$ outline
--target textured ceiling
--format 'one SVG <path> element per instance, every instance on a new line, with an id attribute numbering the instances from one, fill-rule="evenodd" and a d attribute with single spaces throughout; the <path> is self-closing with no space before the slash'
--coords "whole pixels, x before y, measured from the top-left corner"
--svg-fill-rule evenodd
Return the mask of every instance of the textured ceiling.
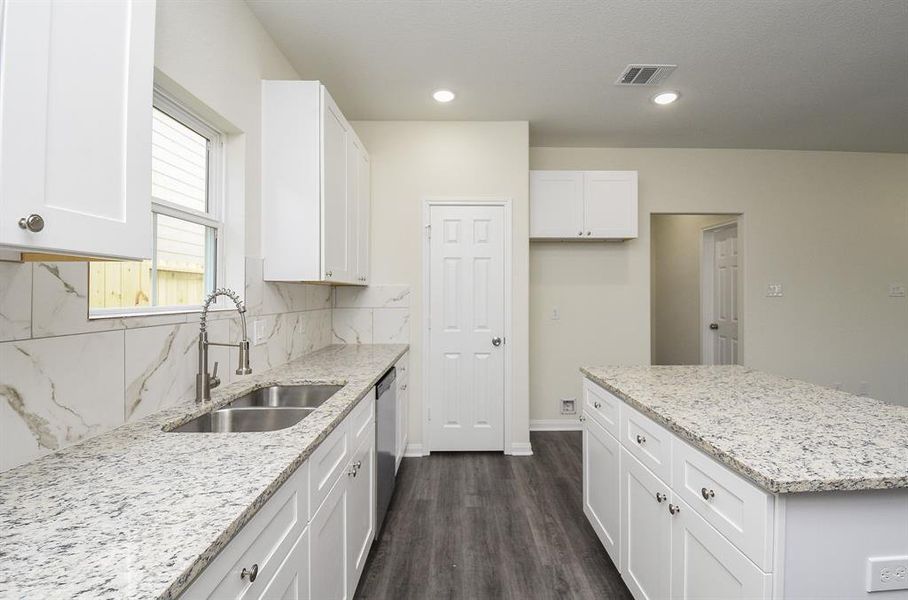
<path id="1" fill-rule="evenodd" d="M 908 0 L 837 1 L 801 0 L 648 1 L 635 0 L 401 1 L 246 0 L 303 78 L 322 80 L 350 120 L 529 120 L 533 146 L 713 147 L 908 152 Z M 677 63 L 678 69 L 659 89 L 677 89 L 683 96 L 676 104 L 660 108 L 648 100 L 657 89 L 616 87 L 613 83 L 627 63 Z M 459 95 L 454 102 L 442 106 L 431 99 L 432 90 L 447 86 Z"/>

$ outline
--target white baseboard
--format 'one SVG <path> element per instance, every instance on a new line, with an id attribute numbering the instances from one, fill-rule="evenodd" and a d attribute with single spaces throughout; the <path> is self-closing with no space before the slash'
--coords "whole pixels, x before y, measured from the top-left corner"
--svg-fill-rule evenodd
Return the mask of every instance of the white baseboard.
<path id="1" fill-rule="evenodd" d="M 582 426 L 579 419 L 544 419 L 542 420 L 530 420 L 529 427 L 530 431 L 582 431 Z"/>
<path id="2" fill-rule="evenodd" d="M 407 443 L 404 454 L 405 457 L 421 457 L 429 455 L 424 449 L 422 443 Z"/>
<path id="3" fill-rule="evenodd" d="M 512 443 L 510 455 L 515 456 L 532 456 L 533 454 L 532 448 L 530 442 L 524 443 Z"/>

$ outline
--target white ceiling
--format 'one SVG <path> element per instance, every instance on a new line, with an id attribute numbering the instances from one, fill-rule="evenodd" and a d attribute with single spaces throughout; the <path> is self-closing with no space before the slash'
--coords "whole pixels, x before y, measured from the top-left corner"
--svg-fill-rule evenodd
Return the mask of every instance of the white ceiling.
<path id="1" fill-rule="evenodd" d="M 353 120 L 529 120 L 533 146 L 718 147 L 908 152 L 908 0 L 837 1 L 803 0 L 650 1 L 630 0 L 428 0 L 422 1 L 246 0 L 303 78 L 323 80 L 346 115 Z M 657 89 L 616 87 L 613 83 L 627 64 L 642 62 L 678 64 L 678 69 L 661 87 L 679 90 L 683 96 L 675 105 L 660 107 L 648 101 Z M 456 101 L 444 106 L 431 99 L 431 91 L 445 86 L 458 94 Z"/>

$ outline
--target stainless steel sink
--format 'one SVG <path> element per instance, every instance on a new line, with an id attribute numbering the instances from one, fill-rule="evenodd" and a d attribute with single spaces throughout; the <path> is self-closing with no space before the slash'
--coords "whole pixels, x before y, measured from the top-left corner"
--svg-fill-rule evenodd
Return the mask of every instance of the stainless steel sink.
<path id="1" fill-rule="evenodd" d="M 273 431 L 291 427 L 306 417 L 343 387 L 339 385 L 292 385 L 286 386 L 276 385 L 255 390 L 237 398 L 220 409 L 202 415 L 169 431 L 176 432 L 207 433 L 254 432 Z"/>
<path id="2" fill-rule="evenodd" d="M 205 433 L 218 432 L 222 433 L 243 432 L 259 432 L 280 430 L 293 426 L 315 410 L 314 408 L 294 408 L 274 407 L 270 408 L 256 407 L 233 408 L 227 407 L 200 416 L 172 430 L 174 432 L 184 432 Z"/>
<path id="3" fill-rule="evenodd" d="M 339 385 L 303 384 L 305 385 L 276 385 L 258 389 L 240 397 L 228 404 L 229 407 L 282 407 L 317 408 L 344 387 Z"/>

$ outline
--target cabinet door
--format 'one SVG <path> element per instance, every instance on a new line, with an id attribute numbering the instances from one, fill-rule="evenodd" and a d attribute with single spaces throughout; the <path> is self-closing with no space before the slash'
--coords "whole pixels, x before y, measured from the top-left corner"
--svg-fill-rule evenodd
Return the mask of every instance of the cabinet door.
<path id="1" fill-rule="evenodd" d="M 636 600 L 651 600 L 668 598 L 670 589 L 671 517 L 668 507 L 671 500 L 669 488 L 622 447 L 621 452 L 621 564 L 620 569 L 624 580 Z"/>
<path id="2" fill-rule="evenodd" d="M 617 239 L 636 238 L 638 234 L 638 226 L 637 171 L 588 171 L 583 174 L 583 201 L 584 237 L 604 239 Z"/>
<path id="3" fill-rule="evenodd" d="M 300 536 L 284 561 L 263 590 L 261 594 L 249 596 L 260 600 L 309 600 L 309 529 L 307 528 Z"/>
<path id="4" fill-rule="evenodd" d="M 620 493 L 619 489 L 620 477 L 619 464 L 620 446 L 617 440 L 586 414 L 583 432 L 583 500 L 584 512 L 616 566 L 620 560 Z"/>
<path id="5" fill-rule="evenodd" d="M 357 232 L 356 236 L 357 246 L 357 283 L 368 285 L 370 277 L 370 245 L 371 205 L 370 160 L 364 147 L 361 147 L 358 159 L 358 167 Z"/>
<path id="6" fill-rule="evenodd" d="M 583 227 L 583 171 L 530 171 L 530 238 L 579 238 L 584 234 Z"/>
<path id="7" fill-rule="evenodd" d="M 151 129 L 155 1 L 90 2 L 83 0 L 53 0 L 38 2 L 9 1 L 1 3 L 3 32 L 0 60 L 0 170 L 0 245 L 63 253 L 123 258 L 150 258 L 152 251 L 151 202 Z M 35 231 L 19 227 L 20 220 L 34 214 L 43 218 L 43 229 Z"/>
<path id="8" fill-rule="evenodd" d="M 348 161 L 350 126 L 323 86 L 322 117 L 323 130 L 322 135 L 322 267 L 323 279 L 327 281 L 346 283 L 356 278 L 353 273 L 355 256 L 352 251 L 351 224 L 355 218 L 355 211 L 351 203 L 350 188 L 350 179 L 348 175 Z"/>
<path id="9" fill-rule="evenodd" d="M 334 486 L 310 523 L 310 569 L 311 597 L 320 600 L 338 600 L 347 598 L 346 523 L 347 477 L 343 476 Z"/>
<path id="10" fill-rule="evenodd" d="M 375 439 L 373 430 L 353 457 L 353 477 L 348 476 L 347 523 L 347 551 L 348 589 L 351 597 L 354 593 L 374 539 L 375 523 Z"/>
<path id="11" fill-rule="evenodd" d="M 672 569 L 671 598 L 681 600 L 720 598 L 724 600 L 770 598 L 771 576 L 764 573 L 684 502 L 676 498 L 672 501 L 681 508 L 672 518 Z"/>

